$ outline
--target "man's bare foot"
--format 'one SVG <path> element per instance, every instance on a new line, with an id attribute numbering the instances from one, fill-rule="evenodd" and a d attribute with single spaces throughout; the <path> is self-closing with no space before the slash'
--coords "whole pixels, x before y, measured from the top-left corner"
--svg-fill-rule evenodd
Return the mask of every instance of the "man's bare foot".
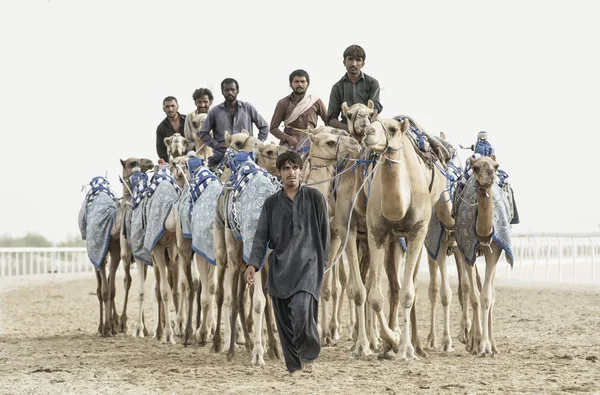
<path id="1" fill-rule="evenodd" d="M 292 372 L 290 372 L 290 376 L 297 376 L 301 374 L 302 372 L 302 370 L 298 369 L 300 370 L 296 370 Z"/>
<path id="2" fill-rule="evenodd" d="M 302 369 L 304 373 L 313 373 L 314 371 L 314 367 L 312 362 L 310 363 L 303 363 L 302 365 Z"/>

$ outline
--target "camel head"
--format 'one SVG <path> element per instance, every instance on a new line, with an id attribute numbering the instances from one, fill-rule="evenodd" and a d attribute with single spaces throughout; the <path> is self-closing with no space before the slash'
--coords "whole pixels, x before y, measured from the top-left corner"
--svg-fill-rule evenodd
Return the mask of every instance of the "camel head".
<path id="1" fill-rule="evenodd" d="M 192 123 L 192 124 L 195 129 L 196 130 L 200 130 L 201 127 L 208 114 L 206 113 L 201 113 L 193 116 Z"/>
<path id="2" fill-rule="evenodd" d="M 225 133 L 225 145 L 235 152 L 254 152 L 257 157 L 259 154 L 259 147 L 261 143 L 256 137 L 250 135 L 250 134 L 247 130 L 243 130 L 239 133 L 231 134 L 227 131 Z"/>
<path id="3" fill-rule="evenodd" d="M 188 158 L 187 156 L 179 156 L 174 158 L 169 162 L 172 174 L 175 179 L 180 187 L 184 187 L 186 183 L 186 176 L 189 180 L 189 175 L 188 168 L 187 164 Z"/>
<path id="4" fill-rule="evenodd" d="M 260 143 L 259 148 L 258 165 L 264 169 L 269 173 L 274 174 L 276 170 L 276 162 L 278 155 L 288 150 L 288 147 L 277 144 L 273 142 Z"/>
<path id="5" fill-rule="evenodd" d="M 382 153 L 387 150 L 397 150 L 403 147 L 403 136 L 409 128 L 410 123 L 407 117 L 402 122 L 392 119 L 380 119 L 372 123 L 365 128 L 365 133 L 362 141 L 363 145 L 369 148 L 375 152 Z"/>
<path id="6" fill-rule="evenodd" d="M 494 153 L 490 157 L 486 156 L 481 156 L 477 158 L 469 157 L 469 165 L 473 170 L 473 175 L 478 185 L 478 191 L 486 195 L 495 181 L 497 171 L 499 166 L 497 162 Z"/>
<path id="7" fill-rule="evenodd" d="M 174 158 L 184 155 L 186 151 L 187 147 L 187 143 L 184 137 L 179 134 L 180 133 L 176 133 L 171 136 L 164 138 L 164 142 L 166 146 L 170 162 Z"/>
<path id="8" fill-rule="evenodd" d="M 370 99 L 367 105 L 360 103 L 356 103 L 349 108 L 345 102 L 342 105 L 342 111 L 348 122 L 348 129 L 351 135 L 361 138 L 363 137 L 366 127 L 377 119 L 378 115 L 373 103 Z"/>
<path id="9" fill-rule="evenodd" d="M 323 125 L 313 129 L 309 126 L 308 129 L 309 133 L 314 135 L 322 133 L 328 133 L 336 135 L 344 135 L 349 137 L 350 133 L 342 129 L 337 129 L 333 127 Z"/>
<path id="10" fill-rule="evenodd" d="M 154 166 L 152 160 L 144 158 L 135 158 L 131 157 L 125 160 L 120 159 L 122 167 L 122 175 L 123 179 L 127 180 L 133 174 L 133 170 L 135 167 L 139 167 L 141 172 L 145 172 L 152 169 Z"/>
<path id="11" fill-rule="evenodd" d="M 352 137 L 342 134 L 336 134 L 325 132 L 318 133 L 320 134 L 308 135 L 311 142 L 309 156 L 312 158 L 335 162 L 350 153 L 358 153 L 361 149 L 361 145 Z"/>

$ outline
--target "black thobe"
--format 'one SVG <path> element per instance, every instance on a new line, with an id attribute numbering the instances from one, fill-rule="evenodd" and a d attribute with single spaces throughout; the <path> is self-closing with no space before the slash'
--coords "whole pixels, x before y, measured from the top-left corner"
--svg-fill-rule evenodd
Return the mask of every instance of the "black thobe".
<path id="1" fill-rule="evenodd" d="M 329 219 L 326 202 L 322 194 L 314 188 L 301 186 L 293 201 L 281 190 L 277 192 L 265 200 L 256 230 L 249 264 L 261 269 L 267 246 L 273 250 L 269 257 L 269 268 L 267 289 L 272 298 L 276 321 L 287 368 L 291 372 L 300 369 L 300 364 L 313 361 L 318 355 L 321 348 L 317 328 L 318 320 L 318 304 L 323 276 L 329 252 Z"/>

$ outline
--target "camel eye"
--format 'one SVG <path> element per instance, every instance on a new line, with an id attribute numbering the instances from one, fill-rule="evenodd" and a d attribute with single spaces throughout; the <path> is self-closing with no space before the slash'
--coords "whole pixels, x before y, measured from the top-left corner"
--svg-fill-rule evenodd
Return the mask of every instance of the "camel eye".
<path id="1" fill-rule="evenodd" d="M 234 144 L 238 147 L 242 147 L 243 146 L 241 142 L 237 142 Z"/>
<path id="2" fill-rule="evenodd" d="M 327 143 L 327 145 L 333 147 L 331 146 L 335 146 L 336 142 L 335 144 L 335 141 L 329 140 L 331 141 L 327 141 L 326 145 Z"/>
<path id="3" fill-rule="evenodd" d="M 270 150 L 268 151 L 267 152 L 268 157 L 269 156 L 273 154 L 273 152 L 274 151 Z"/>
<path id="4" fill-rule="evenodd" d="M 347 117 L 350 121 L 353 117 L 353 114 L 349 113 L 348 115 L 347 113 Z"/>

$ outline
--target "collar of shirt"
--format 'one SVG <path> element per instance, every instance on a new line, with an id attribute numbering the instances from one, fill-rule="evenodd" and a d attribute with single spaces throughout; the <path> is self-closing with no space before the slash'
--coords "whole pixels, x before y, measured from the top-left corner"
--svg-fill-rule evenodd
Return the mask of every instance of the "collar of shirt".
<path id="1" fill-rule="evenodd" d="M 357 81 L 357 82 L 360 81 L 360 80 L 365 78 L 364 75 L 364 74 L 361 70 L 360 75 L 360 76 L 358 80 Z M 343 80 L 351 81 L 350 80 L 348 77 L 347 73 L 346 72 L 343 77 Z"/>
<path id="2" fill-rule="evenodd" d="M 161 123 L 165 125 L 170 125 L 170 121 L 169 121 L 168 117 L 165 117 Z M 186 116 L 178 112 L 178 114 L 180 118 L 180 124 L 182 124 L 181 121 L 184 121 L 186 118 Z"/>
<path id="3" fill-rule="evenodd" d="M 226 104 L 225 106 L 226 101 L 222 102 L 222 103 L 217 106 L 224 109 L 227 109 Z M 242 107 L 242 101 L 238 100 L 237 101 L 237 106 L 238 108 Z"/>

